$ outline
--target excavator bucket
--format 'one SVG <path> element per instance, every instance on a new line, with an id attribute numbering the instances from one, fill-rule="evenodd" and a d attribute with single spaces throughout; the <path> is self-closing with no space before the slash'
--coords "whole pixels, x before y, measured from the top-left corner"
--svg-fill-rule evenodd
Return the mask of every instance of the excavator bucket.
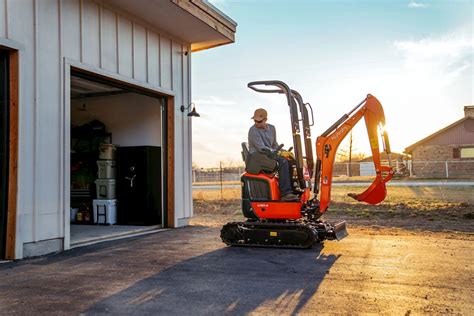
<path id="1" fill-rule="evenodd" d="M 380 166 L 380 170 L 377 171 L 376 177 L 371 185 L 363 192 L 359 194 L 354 193 L 350 193 L 347 195 L 358 201 L 365 202 L 369 204 L 377 204 L 384 200 L 387 194 L 386 189 L 386 183 L 391 179 L 393 175 L 393 171 L 391 167 L 387 166 Z M 387 172 L 387 175 L 384 179 L 382 176 L 382 172 Z"/>

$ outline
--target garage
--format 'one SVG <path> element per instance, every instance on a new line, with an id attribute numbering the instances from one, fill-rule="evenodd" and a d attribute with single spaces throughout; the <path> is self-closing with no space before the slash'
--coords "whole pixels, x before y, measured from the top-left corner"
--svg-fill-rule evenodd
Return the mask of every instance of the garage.
<path id="1" fill-rule="evenodd" d="M 156 232 L 166 227 L 167 216 L 165 176 L 167 127 L 161 118 L 166 117 L 166 108 L 167 96 L 156 93 L 145 92 L 136 87 L 132 87 L 106 78 L 85 73 L 79 70 L 71 70 L 70 85 L 71 118 L 70 163 L 71 169 L 70 180 L 70 216 L 71 248 L 101 241 Z"/>
<path id="2" fill-rule="evenodd" d="M 3 1 L 0 12 L 0 63 L 0 130 L 0 154 L 2 158 L 0 166 L 0 259 L 19 259 L 63 251 L 92 242 L 164 229 L 187 226 L 193 215 L 191 187 L 192 135 L 191 98 L 191 58 L 195 52 L 234 42 L 237 24 L 206 1 L 148 0 L 127 1 L 123 0 L 72 0 L 68 1 Z"/>

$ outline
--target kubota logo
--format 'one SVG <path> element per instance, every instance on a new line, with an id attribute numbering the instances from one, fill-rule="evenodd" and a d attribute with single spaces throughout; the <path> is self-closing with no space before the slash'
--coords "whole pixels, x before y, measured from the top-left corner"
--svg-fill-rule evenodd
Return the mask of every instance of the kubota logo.
<path id="1" fill-rule="evenodd" d="M 332 139 L 330 140 L 335 140 L 341 136 L 348 128 L 347 126 L 343 126 L 338 130 L 337 130 L 335 134 L 330 137 Z"/>
<path id="2" fill-rule="evenodd" d="M 257 204 L 257 207 L 267 207 L 270 205 L 266 204 Z"/>

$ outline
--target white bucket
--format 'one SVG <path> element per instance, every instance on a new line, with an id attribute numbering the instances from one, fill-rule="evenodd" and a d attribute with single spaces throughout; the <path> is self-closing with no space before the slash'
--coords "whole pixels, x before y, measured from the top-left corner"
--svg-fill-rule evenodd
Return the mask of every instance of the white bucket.
<path id="1" fill-rule="evenodd" d="M 116 197 L 116 180 L 114 179 L 98 179 L 95 181 L 97 193 L 97 199 L 115 199 Z"/>
<path id="2" fill-rule="evenodd" d="M 98 178 L 101 179 L 112 179 L 116 178 L 116 165 L 115 160 L 99 160 L 97 161 L 98 171 Z"/>
<path id="3" fill-rule="evenodd" d="M 100 152 L 99 159 L 104 160 L 114 160 L 116 156 L 117 145 L 109 144 L 100 144 L 100 146 L 99 148 Z"/>

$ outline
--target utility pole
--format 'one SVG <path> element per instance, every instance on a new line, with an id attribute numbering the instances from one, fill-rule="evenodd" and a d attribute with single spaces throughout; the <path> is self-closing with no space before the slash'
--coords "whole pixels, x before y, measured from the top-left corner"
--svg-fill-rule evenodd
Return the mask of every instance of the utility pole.
<path id="1" fill-rule="evenodd" d="M 349 162 L 349 169 L 348 176 L 351 177 L 351 167 L 352 153 L 353 137 L 352 130 L 350 133 L 349 151 L 348 164 Z"/>

